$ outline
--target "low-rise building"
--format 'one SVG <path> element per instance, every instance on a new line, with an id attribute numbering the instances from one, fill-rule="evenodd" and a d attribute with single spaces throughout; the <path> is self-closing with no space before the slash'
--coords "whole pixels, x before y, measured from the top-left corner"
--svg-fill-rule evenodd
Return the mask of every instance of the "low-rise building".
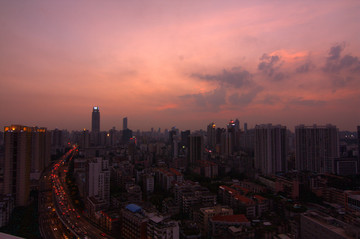
<path id="1" fill-rule="evenodd" d="M 142 209 L 141 207 L 135 204 L 129 204 L 122 210 L 121 223 L 122 221 L 121 228 L 122 238 L 127 239 L 132 239 L 136 238 L 141 239 L 147 239 L 147 226 L 148 218 L 143 214 Z"/>
<path id="2" fill-rule="evenodd" d="M 8 223 L 12 212 L 14 208 L 14 199 L 9 195 L 0 195 L 0 227 L 6 226 Z"/>
<path id="3" fill-rule="evenodd" d="M 250 222 L 246 217 L 246 216 L 242 214 L 237 214 L 239 215 L 217 215 L 211 218 L 209 223 L 210 225 L 210 234 L 212 238 L 216 238 L 223 234 L 227 232 L 229 227 L 233 226 L 238 227 L 242 226 L 249 227 L 251 226 Z"/>
<path id="4" fill-rule="evenodd" d="M 179 226 L 177 221 L 171 220 L 160 215 L 151 215 L 153 216 L 149 216 L 149 219 L 147 225 L 147 238 L 150 239 L 179 239 Z"/>
<path id="5" fill-rule="evenodd" d="M 301 232 L 300 233 L 302 239 L 324 238 L 343 239 L 356 239 L 360 238 L 360 228 L 351 225 L 341 221 L 319 211 L 312 210 L 314 211 L 309 211 L 305 213 L 301 214 L 300 221 Z"/>
<path id="6" fill-rule="evenodd" d="M 194 217 L 193 215 L 194 220 L 197 224 L 198 225 L 202 235 L 203 236 L 207 237 L 209 232 L 209 219 L 217 215 L 222 215 L 220 216 L 229 215 L 233 215 L 233 208 L 232 210 L 229 206 L 225 206 L 217 205 L 216 206 L 200 208 L 199 210 L 193 213 Z"/>

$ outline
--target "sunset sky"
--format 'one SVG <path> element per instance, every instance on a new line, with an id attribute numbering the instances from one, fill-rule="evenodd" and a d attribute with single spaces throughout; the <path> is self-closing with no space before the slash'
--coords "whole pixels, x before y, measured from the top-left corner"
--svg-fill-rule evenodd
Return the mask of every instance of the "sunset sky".
<path id="1" fill-rule="evenodd" d="M 0 1 L 0 127 L 13 124 L 75 130 L 90 128 L 92 107 L 99 106 L 101 117 L 101 130 L 108 130 L 114 126 L 118 129 L 122 128 L 122 118 L 127 115 L 130 129 L 148 130 L 152 127 L 157 128 L 203 129 L 212 121 L 222 128 L 231 119 L 239 118 L 241 124 L 247 122 L 249 127 L 264 123 L 283 124 L 291 129 L 298 124 L 335 124 L 341 130 L 354 130 L 360 122 L 360 1 L 304 0 L 300 1 L 240 1 L 185 0 L 173 1 L 138 0 L 130 1 L 91 1 L 87 0 L 37 1 Z"/>

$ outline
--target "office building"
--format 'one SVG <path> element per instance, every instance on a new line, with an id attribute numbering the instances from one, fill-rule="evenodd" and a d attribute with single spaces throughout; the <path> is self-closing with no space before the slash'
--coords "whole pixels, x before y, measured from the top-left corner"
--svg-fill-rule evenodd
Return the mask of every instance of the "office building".
<path id="1" fill-rule="evenodd" d="M 93 106 L 92 119 L 92 126 L 90 136 L 90 143 L 92 146 L 96 146 L 100 145 L 100 114 L 99 107 L 95 106 L 94 108 Z"/>
<path id="2" fill-rule="evenodd" d="M 100 114 L 99 107 L 95 106 L 94 108 L 93 106 L 92 119 L 92 132 L 100 132 Z"/>
<path id="3" fill-rule="evenodd" d="M 274 174 L 278 172 L 287 172 L 287 146 L 286 127 L 279 125 L 274 126 L 270 124 L 265 125 L 257 125 L 255 128 L 255 168 L 258 172 L 263 174 L 268 175 Z"/>
<path id="4" fill-rule="evenodd" d="M 318 173 L 335 173 L 334 165 L 335 159 L 339 158 L 339 141 L 338 130 L 335 126 L 331 125 L 321 126 L 313 125 L 315 126 L 308 126 L 300 125 L 295 128 L 296 146 L 296 169 L 300 171 L 301 170 L 305 170 Z"/>

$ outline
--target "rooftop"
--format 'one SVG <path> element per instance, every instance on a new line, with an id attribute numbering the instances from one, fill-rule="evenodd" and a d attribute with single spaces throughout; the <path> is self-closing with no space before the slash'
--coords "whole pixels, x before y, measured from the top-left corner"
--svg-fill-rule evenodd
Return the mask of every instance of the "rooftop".
<path id="1" fill-rule="evenodd" d="M 247 223 L 249 222 L 249 221 L 244 214 L 238 214 L 236 215 L 217 215 L 211 218 L 213 219 L 210 220 L 214 221 L 229 222 Z"/>
<path id="2" fill-rule="evenodd" d="M 126 210 L 127 209 L 132 212 L 135 213 L 139 212 L 143 209 L 141 207 L 135 204 L 129 204 L 126 206 Z"/>

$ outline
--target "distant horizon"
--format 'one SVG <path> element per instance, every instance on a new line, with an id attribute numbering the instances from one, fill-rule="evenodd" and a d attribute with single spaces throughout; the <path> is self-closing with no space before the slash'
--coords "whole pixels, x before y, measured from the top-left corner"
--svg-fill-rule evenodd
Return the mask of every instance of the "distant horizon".
<path id="1" fill-rule="evenodd" d="M 240 123 L 240 129 L 244 131 L 244 123 L 247 123 L 247 129 L 254 129 L 256 125 L 264 125 L 271 124 L 274 126 L 278 125 L 285 126 L 287 130 L 290 130 L 291 132 L 295 132 L 295 127 L 302 125 L 306 126 L 310 126 L 310 127 L 315 125 L 320 126 L 325 126 L 329 124 L 336 126 L 339 130 L 340 133 L 345 131 L 352 132 L 357 132 L 357 126 L 360 126 L 360 124 L 354 127 L 354 129 L 344 129 L 339 127 L 335 124 L 330 122 L 326 123 L 315 123 L 309 124 L 301 123 L 294 125 L 291 127 L 285 124 L 271 122 L 255 123 L 243 121 L 243 122 L 238 118 L 232 118 L 225 123 L 221 125 L 214 121 L 210 121 L 201 128 L 196 128 L 194 127 L 190 128 L 180 127 L 176 126 L 176 124 L 165 127 L 156 127 L 142 128 L 134 127 L 127 127 L 133 131 L 141 130 L 139 131 L 144 132 L 150 132 L 152 128 L 157 132 L 159 128 L 160 128 L 162 133 L 166 130 L 171 130 L 172 127 L 175 127 L 181 131 L 186 130 L 194 131 L 201 130 L 207 130 L 207 126 L 211 123 L 215 123 L 216 128 L 226 128 L 227 123 L 231 120 L 239 119 Z M 4 127 L 15 125 L 19 125 L 31 127 L 44 127 L 51 131 L 56 129 L 61 130 L 66 130 L 70 132 L 73 131 L 81 131 L 85 129 L 91 131 L 91 118 L 87 127 L 77 128 L 69 128 L 71 129 L 65 128 L 53 127 L 49 127 L 45 125 L 33 124 L 24 124 L 16 123 L 6 124 L 1 127 L 0 132 L 4 132 Z M 102 119 L 100 115 L 100 132 L 104 132 L 108 131 L 114 128 L 119 131 L 123 129 L 122 123 L 120 125 L 115 125 L 111 126 L 107 129 L 103 129 L 106 128 L 102 126 Z M 119 121 L 122 122 L 122 117 Z M 130 126 L 132 121 L 127 121 L 130 122 Z M 100 113 L 101 115 L 101 110 Z"/>
<path id="2" fill-rule="evenodd" d="M 79 130 L 91 127 L 91 112 L 93 106 L 100 106 L 101 129 L 122 128 L 122 117 L 127 116 L 129 120 L 129 128 L 143 130 L 158 128 L 202 129 L 212 122 L 223 128 L 230 119 L 238 118 L 242 124 L 246 121 L 250 127 L 269 122 L 286 126 L 292 131 L 296 125 L 332 124 L 343 130 L 352 131 L 360 124 L 360 35 L 358 31 L 360 19 L 360 0 L 339 1 L 335 0 L 273 1 L 258 0 L 254 1 L 232 0 L 221 2 L 213 0 L 183 1 L 111 1 L 101 2 L 80 0 L 76 1 L 65 0 L 61 1 L 1 1 L 0 6 L 0 74 L 0 83 L 2 91 L 0 95 L 0 124 L 2 128 L 10 123 L 20 123 L 60 129 Z"/>

